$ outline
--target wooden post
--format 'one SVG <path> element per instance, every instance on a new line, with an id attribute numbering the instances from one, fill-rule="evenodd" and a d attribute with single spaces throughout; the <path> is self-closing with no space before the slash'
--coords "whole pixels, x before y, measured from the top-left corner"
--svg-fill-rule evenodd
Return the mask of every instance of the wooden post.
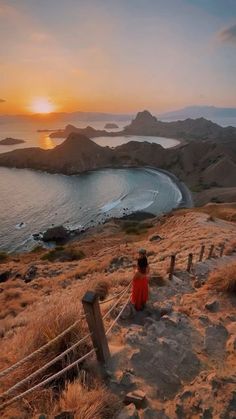
<path id="1" fill-rule="evenodd" d="M 215 245 L 211 245 L 210 248 L 208 256 L 208 260 L 209 259 L 213 256 L 214 246 Z"/>
<path id="2" fill-rule="evenodd" d="M 224 252 L 225 244 L 223 243 L 220 248 L 220 257 L 222 257 Z"/>
<path id="3" fill-rule="evenodd" d="M 175 263 L 176 256 L 177 255 L 173 254 L 172 253 L 171 258 L 169 272 L 169 280 L 172 280 L 173 275 L 174 271 Z"/>
<path id="4" fill-rule="evenodd" d="M 203 245 L 202 244 L 200 253 L 199 258 L 199 262 L 201 262 L 202 261 L 205 249 L 205 245 Z"/>
<path id="5" fill-rule="evenodd" d="M 192 264 L 193 259 L 193 255 L 191 252 L 188 256 L 187 268 L 187 272 L 190 272 Z"/>
<path id="6" fill-rule="evenodd" d="M 110 357 L 110 353 L 103 322 L 101 314 L 100 307 L 97 294 L 91 291 L 87 291 L 83 298 L 82 302 L 86 318 L 88 324 L 89 330 L 92 334 L 91 338 L 95 349 L 96 349 L 96 353 L 97 359 L 100 363 L 104 364 L 108 361 Z"/>

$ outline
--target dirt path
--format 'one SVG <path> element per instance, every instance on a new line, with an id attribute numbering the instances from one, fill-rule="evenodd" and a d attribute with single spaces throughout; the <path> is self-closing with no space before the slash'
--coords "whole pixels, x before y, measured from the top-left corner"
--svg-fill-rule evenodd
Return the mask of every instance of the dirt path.
<path id="1" fill-rule="evenodd" d="M 224 419 L 236 417 L 236 398 L 235 389 L 236 375 L 235 362 L 232 361 L 236 345 L 236 298 L 231 298 L 204 290 L 204 286 L 198 290 L 193 287 L 197 277 L 204 283 L 209 272 L 219 267 L 236 260 L 236 255 L 196 263 L 191 276 L 185 272 L 178 272 L 178 278 L 174 277 L 172 282 L 167 280 L 163 286 L 150 285 L 150 298 L 145 311 L 137 313 L 130 319 L 121 321 L 111 338 L 110 345 L 112 353 L 112 362 L 110 368 L 112 372 L 112 378 L 110 384 L 113 390 L 122 397 L 138 389 L 144 392 L 146 397 L 142 403 L 142 408 L 136 409 L 133 405 L 124 408 L 119 418 L 140 418 L 144 419 L 153 418 L 165 419 L 170 418 L 215 418 Z"/>

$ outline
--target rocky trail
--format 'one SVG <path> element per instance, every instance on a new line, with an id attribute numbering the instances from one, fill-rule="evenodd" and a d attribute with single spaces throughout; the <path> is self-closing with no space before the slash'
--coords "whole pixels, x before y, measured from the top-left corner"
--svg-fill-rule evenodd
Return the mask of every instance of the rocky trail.
<path id="1" fill-rule="evenodd" d="M 218 419 L 236 418 L 236 376 L 235 371 L 236 361 L 235 357 L 236 343 L 236 298 L 206 290 L 204 284 L 210 271 L 236 260 L 236 256 L 232 255 L 197 263 L 190 274 L 183 272 L 178 272 L 178 277 L 174 276 L 172 281 L 166 280 L 162 283 L 155 283 L 155 278 L 151 278 L 150 293 L 150 298 L 145 311 L 134 313 L 128 307 L 123 319 L 119 324 L 113 334 L 110 344 L 112 359 L 109 369 L 109 384 L 114 392 L 120 395 L 127 404 L 117 418 L 122 419 L 134 418 L 149 419 L 187 418 Z"/>

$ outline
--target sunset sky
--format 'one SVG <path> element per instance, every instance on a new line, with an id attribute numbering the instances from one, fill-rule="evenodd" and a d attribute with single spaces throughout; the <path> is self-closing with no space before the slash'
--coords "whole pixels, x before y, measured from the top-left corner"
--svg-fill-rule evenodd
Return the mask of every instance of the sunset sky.
<path id="1" fill-rule="evenodd" d="M 17 113 L 36 112 L 42 108 L 46 111 L 87 111 L 132 112 L 146 108 L 154 112 L 159 112 L 194 104 L 203 104 L 219 106 L 236 106 L 236 0 L 0 0 L 0 113 Z"/>

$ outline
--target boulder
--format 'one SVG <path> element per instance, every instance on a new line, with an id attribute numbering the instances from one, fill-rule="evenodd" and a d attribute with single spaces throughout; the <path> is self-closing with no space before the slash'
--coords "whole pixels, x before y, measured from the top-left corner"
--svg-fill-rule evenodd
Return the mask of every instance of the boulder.
<path id="1" fill-rule="evenodd" d="M 32 265 L 32 266 L 29 267 L 24 276 L 23 279 L 26 283 L 30 282 L 34 279 L 36 275 L 38 270 L 37 266 Z"/>
<path id="2" fill-rule="evenodd" d="M 228 336 L 228 331 L 223 325 L 219 324 L 217 325 L 210 325 L 206 330 L 204 342 L 205 350 L 209 356 L 218 357 L 223 357 L 225 354 L 225 346 Z"/>
<path id="3" fill-rule="evenodd" d="M 132 262 L 128 257 L 124 256 L 117 256 L 119 257 L 114 257 L 111 261 L 108 270 L 110 271 L 108 272 L 113 272 L 117 270 L 122 267 L 127 267 L 132 265 Z"/>
<path id="4" fill-rule="evenodd" d="M 9 278 L 11 274 L 11 271 L 5 271 L 1 273 L 0 274 L 0 283 L 6 282 Z"/>
<path id="5" fill-rule="evenodd" d="M 169 419 L 169 417 L 165 414 L 164 410 L 153 410 L 149 407 L 144 410 L 143 411 L 142 415 L 142 419 Z"/>
<path id="6" fill-rule="evenodd" d="M 146 395 L 143 391 L 139 390 L 134 390 L 136 391 L 130 392 L 125 396 L 124 402 L 125 404 L 129 404 L 131 403 L 135 405 L 135 407 L 140 408 L 144 406 L 146 401 Z"/>
<path id="7" fill-rule="evenodd" d="M 160 236 L 158 235 L 154 235 L 150 237 L 149 240 L 150 242 L 163 240 L 164 239 Z"/>
<path id="8" fill-rule="evenodd" d="M 208 311 L 213 312 L 218 312 L 220 307 L 219 302 L 216 300 L 212 300 L 214 301 L 211 301 L 205 304 L 205 307 Z"/>
<path id="9" fill-rule="evenodd" d="M 120 379 L 119 384 L 125 387 L 131 388 L 136 386 L 135 379 L 133 374 L 127 371 L 124 371 Z"/>
<path id="10" fill-rule="evenodd" d="M 50 228 L 45 232 L 43 233 L 42 240 L 45 242 L 53 241 L 56 242 L 61 242 L 66 241 L 69 237 L 70 233 L 65 227 L 61 225 L 62 226 L 57 226 Z"/>
<path id="11" fill-rule="evenodd" d="M 140 417 L 134 404 L 132 403 L 127 406 L 125 406 L 119 414 L 118 413 L 117 419 L 139 419 Z"/>

